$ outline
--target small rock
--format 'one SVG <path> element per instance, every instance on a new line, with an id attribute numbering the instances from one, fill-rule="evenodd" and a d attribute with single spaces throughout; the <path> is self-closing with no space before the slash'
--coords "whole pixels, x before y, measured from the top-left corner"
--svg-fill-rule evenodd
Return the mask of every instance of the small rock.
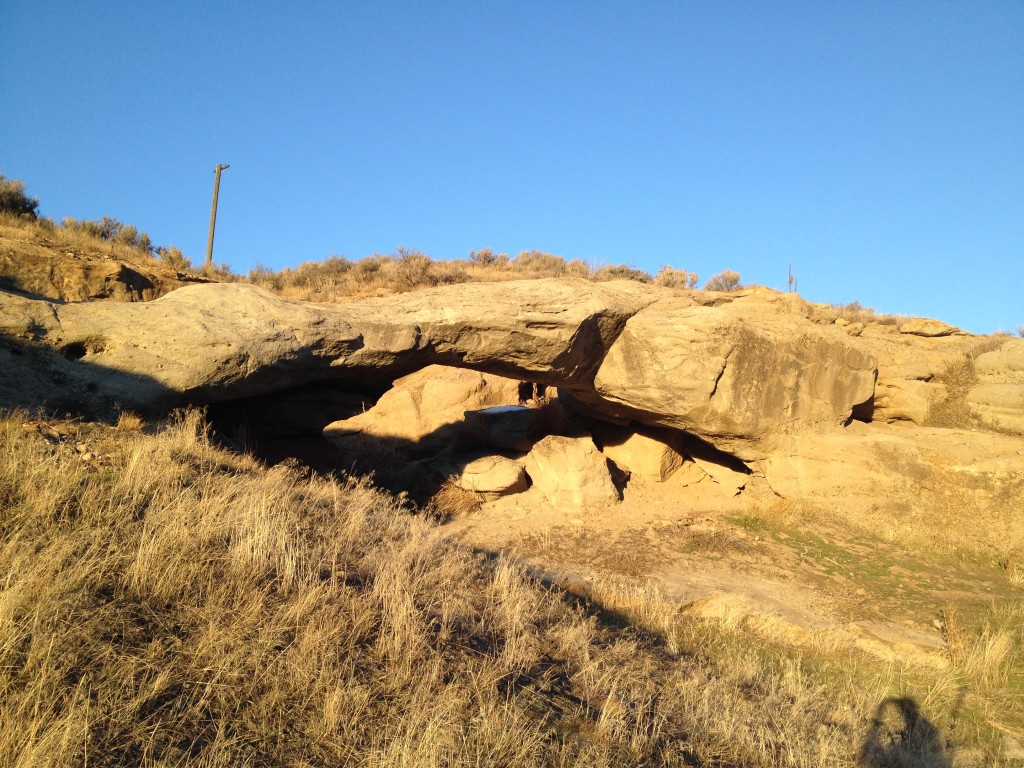
<path id="1" fill-rule="evenodd" d="M 461 488 L 483 494 L 487 499 L 523 491 L 527 488 L 526 476 L 522 466 L 513 460 L 500 456 L 483 456 L 467 463 L 460 473 L 458 483 Z"/>
<path id="2" fill-rule="evenodd" d="M 87 451 L 87 452 L 82 453 L 80 457 L 83 462 L 89 462 L 93 460 L 94 456 L 92 453 Z"/>

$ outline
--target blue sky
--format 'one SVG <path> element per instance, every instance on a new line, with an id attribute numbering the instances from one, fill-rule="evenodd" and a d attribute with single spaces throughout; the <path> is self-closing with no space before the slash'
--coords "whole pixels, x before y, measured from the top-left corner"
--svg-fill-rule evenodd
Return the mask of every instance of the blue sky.
<path id="1" fill-rule="evenodd" d="M 404 246 L 447 260 L 484 247 L 511 254 L 534 248 L 599 264 L 626 264 L 654 272 L 666 263 L 708 276 L 729 267 L 748 281 L 785 289 L 789 262 L 806 299 L 836 303 L 856 300 L 880 311 L 938 317 L 977 333 L 1016 329 L 1024 314 L 1024 2 L 548 2 L 54 3 L 5 3 L 0 24 L 0 172 L 24 180 L 48 217 L 114 217 L 148 231 L 156 244 L 178 244 L 198 262 L 205 252 L 214 165 L 225 162 L 214 258 L 244 272 L 259 262 L 275 269 L 336 254 L 355 259 Z"/>

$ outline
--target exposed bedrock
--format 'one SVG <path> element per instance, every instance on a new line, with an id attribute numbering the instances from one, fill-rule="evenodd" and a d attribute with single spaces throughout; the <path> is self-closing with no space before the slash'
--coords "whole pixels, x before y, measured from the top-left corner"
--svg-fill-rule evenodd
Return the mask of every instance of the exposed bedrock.
<path id="1" fill-rule="evenodd" d="M 964 539 L 987 543 L 997 550 L 1012 551 L 1024 545 L 1024 518 L 1019 514 L 1024 496 L 1024 443 L 1019 436 L 988 431 L 934 428 L 879 423 L 867 424 L 855 423 L 840 432 L 792 436 L 779 440 L 763 467 L 767 482 L 775 492 L 786 499 L 802 499 L 823 510 L 839 510 L 876 534 L 891 539 L 900 539 L 904 526 L 934 531 L 935 543 L 955 548 Z"/>
<path id="2" fill-rule="evenodd" d="M 436 362 L 560 387 L 605 416 L 686 430 L 746 460 L 761 459 L 778 436 L 844 424 L 857 406 L 873 398 L 876 360 L 865 344 L 834 327 L 817 325 L 805 317 L 807 305 L 795 297 L 764 290 L 730 295 L 669 290 L 628 281 L 596 283 L 579 280 L 544 280 L 462 285 L 346 304 L 324 305 L 287 300 L 242 283 L 188 286 L 149 303 L 59 303 L 0 293 L 0 397 L 5 405 L 58 405 L 96 416 L 120 410 L 160 411 L 186 403 L 215 403 L 330 379 L 387 382 Z"/>
<path id="3" fill-rule="evenodd" d="M 341 305 L 317 305 L 280 299 L 248 285 L 211 285 L 186 287 L 148 304 L 60 304 L 4 294 L 0 331 L 8 338 L 5 370 L 28 364 L 32 384 L 8 375 L 8 397 L 22 404 L 79 401 L 84 410 L 122 409 L 159 410 L 187 402 L 217 402 L 331 378 L 392 378 L 436 362 L 561 386 L 599 412 L 693 432 L 742 457 L 758 458 L 767 439 L 809 427 L 845 422 L 856 405 L 872 398 L 875 368 L 873 355 L 841 332 L 812 324 L 776 294 L 743 296 L 715 307 L 700 304 L 696 294 L 682 295 L 631 282 L 595 284 L 583 281 L 550 280 L 466 285 Z"/>
<path id="4" fill-rule="evenodd" d="M 63 395 L 67 377 L 92 383 L 97 397 L 117 400 L 125 407 L 163 408 L 184 401 L 212 402 L 272 391 L 314 380 L 367 376 L 390 380 L 435 362 L 570 386 L 585 386 L 627 318 L 658 297 L 637 284 L 614 286 L 571 281 L 532 281 L 485 285 L 475 284 L 340 305 L 313 304 L 278 298 L 250 285 L 218 284 L 182 288 L 152 302 L 132 304 L 94 303 L 64 304 L 0 292 L 0 332 L 7 340 L 4 347 L 17 354 L 27 345 L 58 351 L 73 367 L 54 361 L 35 361 L 41 378 L 34 392 L 41 397 Z"/>
<path id="5" fill-rule="evenodd" d="M 753 294 L 719 306 L 698 306 L 684 298 L 667 298 L 637 313 L 628 322 L 600 366 L 592 389 L 573 394 L 596 410 L 693 433 L 746 460 L 760 459 L 777 436 L 825 426 L 838 426 L 849 420 L 856 406 L 872 401 L 877 364 L 871 351 L 836 329 L 815 325 L 793 310 L 800 307 L 799 299 Z"/>

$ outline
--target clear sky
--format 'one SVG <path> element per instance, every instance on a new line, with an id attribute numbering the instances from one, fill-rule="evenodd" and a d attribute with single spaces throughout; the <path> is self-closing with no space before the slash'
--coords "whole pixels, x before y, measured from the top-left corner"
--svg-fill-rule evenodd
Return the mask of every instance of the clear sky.
<path id="1" fill-rule="evenodd" d="M 242 272 L 259 263 L 278 269 L 335 254 L 355 259 L 405 246 L 445 260 L 485 247 L 512 255 L 532 248 L 600 264 L 626 264 L 654 272 L 666 263 L 708 276 L 729 267 L 746 281 L 785 289 L 789 263 L 805 298 L 832 303 L 859 302 L 885 312 L 934 316 L 978 333 L 1014 329 L 1024 321 L 1024 7 L 1019 0 L 840 2 L 296 2 L 0 2 L 0 172 L 25 181 L 48 217 L 114 217 L 148 231 L 156 244 L 177 244 L 197 262 L 204 257 L 215 164 L 231 164 L 222 180 L 214 259 Z"/>

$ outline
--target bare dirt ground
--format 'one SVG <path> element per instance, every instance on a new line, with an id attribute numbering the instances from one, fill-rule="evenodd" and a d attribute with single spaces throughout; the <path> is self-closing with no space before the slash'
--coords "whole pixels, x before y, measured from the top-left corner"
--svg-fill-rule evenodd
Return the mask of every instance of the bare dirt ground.
<path id="1" fill-rule="evenodd" d="M 556 510 L 534 491 L 486 503 L 479 511 L 451 520 L 449 530 L 474 548 L 517 557 L 554 584 L 585 594 L 607 578 L 655 589 L 667 599 L 678 602 L 689 613 L 725 621 L 758 623 L 769 633 L 788 642 L 853 646 L 885 659 L 915 661 L 937 666 L 946 664 L 950 612 L 961 622 L 992 608 L 992 604 L 1021 598 L 1021 588 L 1013 583 L 1009 563 L 974 553 L 913 550 L 872 536 L 837 519 L 823 519 L 792 504 L 759 502 L 706 481 L 688 486 L 671 482 L 657 484 L 636 479 L 625 489 L 623 503 L 603 509 Z"/>

